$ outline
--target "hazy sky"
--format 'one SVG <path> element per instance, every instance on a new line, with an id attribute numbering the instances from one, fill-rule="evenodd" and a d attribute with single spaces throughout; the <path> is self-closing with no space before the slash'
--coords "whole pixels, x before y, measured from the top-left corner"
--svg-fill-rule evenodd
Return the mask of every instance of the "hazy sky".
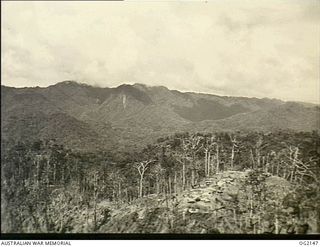
<path id="1" fill-rule="evenodd" d="M 2 84 L 12 86 L 45 86 L 66 80 L 74 80 L 88 84 L 111 87 L 124 83 L 143 83 L 149 85 L 164 85 L 171 89 L 241 96 L 265 97 L 314 102 L 319 102 L 319 78 L 320 1 L 303 0 L 289 1 L 280 0 L 222 1 L 215 0 L 206 2 L 192 1 L 177 1 L 77 2 L 2 2 Z"/>

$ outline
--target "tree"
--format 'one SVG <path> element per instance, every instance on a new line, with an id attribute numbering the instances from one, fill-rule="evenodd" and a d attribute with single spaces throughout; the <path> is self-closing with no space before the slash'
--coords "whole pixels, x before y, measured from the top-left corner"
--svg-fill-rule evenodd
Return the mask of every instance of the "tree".
<path id="1" fill-rule="evenodd" d="M 238 146 L 238 142 L 237 144 L 236 136 L 231 134 L 229 134 L 230 140 L 232 144 L 231 147 L 232 145 L 231 150 L 230 165 L 231 170 L 232 169 L 234 169 L 234 164 L 235 148 L 239 147 Z"/>
<path id="2" fill-rule="evenodd" d="M 201 143 L 202 137 L 198 135 L 193 135 L 187 139 L 185 145 L 188 150 L 191 154 L 191 183 L 192 187 L 195 183 L 195 179 L 196 162 L 196 156 L 198 151 L 202 149 L 203 145 Z"/>
<path id="3" fill-rule="evenodd" d="M 143 195 L 143 185 L 144 177 L 146 170 L 150 167 L 148 166 L 156 160 L 148 160 L 150 161 L 146 161 L 138 162 L 134 163 L 134 167 L 138 172 L 140 176 L 139 181 L 139 197 L 141 198 Z"/>
<path id="4" fill-rule="evenodd" d="M 217 147 L 217 142 L 214 141 L 214 136 L 211 136 L 209 140 L 209 138 L 206 138 L 206 141 L 204 146 L 205 158 L 205 176 L 208 177 L 209 177 L 211 173 L 214 169 L 212 166 L 212 160 L 215 158 L 219 158 L 218 153 L 215 153 L 218 155 L 212 155 L 212 151 L 213 152 L 215 147 Z M 217 163 L 218 163 L 217 159 L 216 162 Z"/>

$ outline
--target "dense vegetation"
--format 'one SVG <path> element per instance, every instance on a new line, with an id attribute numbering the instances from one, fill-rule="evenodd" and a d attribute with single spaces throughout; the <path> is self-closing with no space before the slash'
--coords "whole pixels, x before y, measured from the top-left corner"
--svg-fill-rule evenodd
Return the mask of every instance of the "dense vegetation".
<path id="1" fill-rule="evenodd" d="M 1 167 L 1 196 L 2 232 L 98 232 L 112 220 L 112 211 L 129 204 L 138 204 L 146 198 L 154 195 L 165 199 L 180 195 L 187 190 L 196 188 L 207 179 L 226 171 L 250 171 L 243 188 L 246 198 L 241 200 L 246 201 L 248 205 L 243 206 L 236 202 L 241 198 L 231 200 L 233 216 L 240 229 L 228 233 L 281 233 L 282 222 L 286 222 L 287 233 L 305 233 L 300 228 L 312 217 L 317 220 L 315 232 L 320 232 L 320 140 L 318 132 L 296 132 L 281 131 L 269 133 L 248 132 L 192 134 L 183 133 L 160 139 L 153 145 L 149 145 L 139 153 L 77 153 L 57 144 L 54 140 L 46 141 L 19 142 L 11 145 L 2 142 Z M 267 192 L 265 181 L 269 175 L 286 179 L 290 185 L 290 192 L 282 199 Z M 182 232 L 179 214 L 167 232 Z M 174 215 L 175 205 L 167 201 L 165 209 L 161 208 L 156 209 L 169 211 Z M 263 219 L 270 222 L 270 226 L 266 227 L 259 223 Z M 103 202 L 109 203 L 107 207 L 101 207 Z M 218 233 L 211 229 L 206 232 Z"/>
<path id="2" fill-rule="evenodd" d="M 65 147 L 84 152 L 113 151 L 117 149 L 119 153 L 139 151 L 147 145 L 154 143 L 157 139 L 183 132 L 197 132 L 206 133 L 225 131 L 255 131 L 272 132 L 280 130 L 306 131 L 319 130 L 320 111 L 317 105 L 293 102 L 286 102 L 274 99 L 264 99 L 240 97 L 231 97 L 171 90 L 163 86 L 151 87 L 140 84 L 130 85 L 126 84 L 113 88 L 99 88 L 71 81 L 66 81 L 42 88 L 36 87 L 16 88 L 1 86 L 1 139 L 6 142 L 16 141 L 20 140 L 21 142 L 54 139 L 57 144 L 61 144 Z"/>
<path id="3" fill-rule="evenodd" d="M 175 110 L 178 114 L 184 118 L 194 122 L 197 122 L 205 120 L 214 120 L 223 119 L 239 113 L 249 112 L 249 109 L 247 109 L 241 105 L 239 104 L 234 104 L 230 106 L 224 106 L 224 105 L 217 102 L 204 99 L 199 99 L 196 104 L 192 107 L 183 107 L 175 106 Z"/>

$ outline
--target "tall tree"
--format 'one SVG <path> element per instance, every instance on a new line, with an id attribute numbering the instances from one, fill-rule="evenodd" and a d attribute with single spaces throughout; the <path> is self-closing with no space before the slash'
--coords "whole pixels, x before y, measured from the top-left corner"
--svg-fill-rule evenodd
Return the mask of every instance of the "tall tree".
<path id="1" fill-rule="evenodd" d="M 144 177 L 146 170 L 150 167 L 148 166 L 156 160 L 149 160 L 147 161 L 137 162 L 133 165 L 134 167 L 138 172 L 140 176 L 139 181 L 139 197 L 142 197 L 143 195 L 143 187 Z"/>

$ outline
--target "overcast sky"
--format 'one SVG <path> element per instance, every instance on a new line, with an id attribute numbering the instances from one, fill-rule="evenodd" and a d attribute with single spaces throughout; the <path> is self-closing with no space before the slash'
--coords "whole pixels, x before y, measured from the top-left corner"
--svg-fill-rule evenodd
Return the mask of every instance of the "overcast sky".
<path id="1" fill-rule="evenodd" d="M 164 85 L 171 89 L 227 95 L 278 98 L 319 103 L 319 67 L 320 11 L 319 0 L 287 0 L 217 1 L 203 2 L 190 1 L 160 2 L 134 1 L 122 2 L 2 2 L 2 84 L 15 87 L 32 86 L 45 86 L 66 80 L 73 80 L 94 85 L 109 87 L 125 83 L 143 83 L 149 85 Z"/>

